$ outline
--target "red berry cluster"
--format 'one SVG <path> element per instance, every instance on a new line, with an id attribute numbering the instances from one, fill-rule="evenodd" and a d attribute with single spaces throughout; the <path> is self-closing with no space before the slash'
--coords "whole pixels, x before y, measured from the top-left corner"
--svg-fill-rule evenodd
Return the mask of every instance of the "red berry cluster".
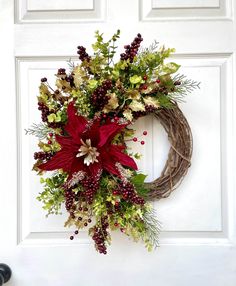
<path id="1" fill-rule="evenodd" d="M 175 81 L 174 84 L 175 86 L 180 85 L 181 85 L 181 81 Z"/>
<path id="2" fill-rule="evenodd" d="M 141 43 L 144 40 L 139 32 L 131 44 L 130 45 L 126 45 L 124 46 L 125 50 L 125 53 L 123 53 L 120 55 L 120 59 L 123 60 L 127 60 L 129 59 L 131 63 L 132 63 L 135 56 L 136 56 Z"/>
<path id="3" fill-rule="evenodd" d="M 92 238 L 94 240 L 96 248 L 100 253 L 106 254 L 107 252 L 106 250 L 107 248 L 105 243 L 108 235 L 107 229 L 109 225 L 108 221 L 108 217 L 106 216 L 105 216 L 101 218 L 101 225 L 98 225 L 93 228 L 92 229 L 93 233 Z"/>
<path id="4" fill-rule="evenodd" d="M 91 177 L 86 177 L 81 181 L 83 188 L 84 186 L 85 191 L 84 193 L 86 201 L 89 203 L 87 204 L 92 204 L 94 196 L 97 191 L 99 187 L 99 180 Z"/>
<path id="5" fill-rule="evenodd" d="M 113 204 L 110 202 L 106 202 L 106 206 L 108 215 L 112 215 L 114 212 L 113 208 Z"/>
<path id="6" fill-rule="evenodd" d="M 94 107 L 98 110 L 104 109 L 103 108 L 108 102 L 110 98 L 106 95 L 108 90 L 112 88 L 112 81 L 110 80 L 105 80 L 102 84 L 102 85 L 96 88 L 93 93 L 91 97 L 91 102 Z"/>
<path id="7" fill-rule="evenodd" d="M 144 205 L 145 201 L 144 199 L 140 197 L 136 194 L 135 189 L 132 183 L 128 182 L 129 183 L 123 183 L 123 181 L 120 185 L 120 192 L 121 192 L 124 199 L 129 201 L 135 204 L 142 205 Z"/>
<path id="8" fill-rule="evenodd" d="M 53 154 L 52 152 L 45 152 L 39 151 L 41 152 L 35 152 L 34 155 L 34 159 L 37 160 L 47 160 L 52 159 L 50 158 L 54 155 Z"/>
<path id="9" fill-rule="evenodd" d="M 132 141 L 135 142 L 140 142 L 141 145 L 144 145 L 145 143 L 145 141 L 144 140 L 140 141 L 139 141 L 137 137 L 133 137 Z M 148 134 L 146 130 L 144 132 L 143 130 L 143 135 L 146 136 Z"/>
<path id="10" fill-rule="evenodd" d="M 49 114 L 54 113 L 54 110 L 52 110 L 50 111 L 48 107 L 42 102 L 38 102 L 38 110 L 42 111 L 41 112 L 41 118 L 43 122 L 46 122 L 49 127 L 54 128 L 58 128 L 62 125 L 61 124 L 60 122 L 48 122 L 48 115 L 51 115 Z"/>
<path id="11" fill-rule="evenodd" d="M 42 82 L 47 82 L 47 78 L 45 77 L 43 78 L 41 78 L 41 82 L 44 83 Z"/>
<path id="12" fill-rule="evenodd" d="M 71 75 L 67 76 L 66 76 L 65 80 L 70 83 L 70 86 L 73 87 L 75 86 L 74 81 L 74 77 Z"/>
<path id="13" fill-rule="evenodd" d="M 78 49 L 77 54 L 79 54 L 79 58 L 81 61 L 85 61 L 85 59 L 88 63 L 89 62 L 91 58 L 86 51 L 86 48 L 82 46 L 78 46 L 77 49 Z"/>
<path id="14" fill-rule="evenodd" d="M 66 74 L 66 70 L 63 68 L 59 68 L 57 74 L 57 75 L 61 76 L 65 76 Z"/>
<path id="15" fill-rule="evenodd" d="M 70 189 L 68 189 L 67 191 L 66 189 L 65 196 L 65 206 L 67 211 L 71 211 L 72 210 L 75 197 L 75 193 Z"/>
<path id="16" fill-rule="evenodd" d="M 42 102 L 38 102 L 38 110 L 42 111 L 41 112 L 41 117 L 43 122 L 47 122 L 47 117 L 50 113 L 49 108 Z"/>

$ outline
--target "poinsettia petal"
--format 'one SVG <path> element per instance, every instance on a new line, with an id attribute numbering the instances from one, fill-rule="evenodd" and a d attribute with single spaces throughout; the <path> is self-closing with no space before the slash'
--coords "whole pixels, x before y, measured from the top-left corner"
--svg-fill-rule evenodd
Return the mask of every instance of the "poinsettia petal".
<path id="1" fill-rule="evenodd" d="M 91 164 L 88 167 L 91 174 L 95 179 L 96 176 L 96 179 L 99 179 L 101 175 L 101 171 L 102 167 L 100 163 L 101 162 L 95 162 Z"/>
<path id="2" fill-rule="evenodd" d="M 98 147 L 101 147 L 105 145 L 105 144 L 110 142 L 114 136 L 120 132 L 127 124 L 120 125 L 116 123 L 111 123 L 104 125 L 99 128 L 99 142 Z"/>
<path id="3" fill-rule="evenodd" d="M 49 161 L 38 166 L 38 168 L 42 170 L 49 171 L 60 169 L 62 169 L 67 172 L 70 171 L 71 167 L 74 157 L 72 153 L 64 149 L 62 149 L 53 156 Z"/>
<path id="4" fill-rule="evenodd" d="M 67 111 L 68 121 L 65 127 L 65 129 L 72 137 L 78 141 L 80 141 L 81 135 L 81 133 L 85 130 L 87 122 L 87 121 L 85 118 L 85 117 L 77 115 L 76 113 L 77 113 L 75 108 L 74 106 L 74 102 L 71 102 L 68 106 Z"/>
<path id="5" fill-rule="evenodd" d="M 119 162 L 120 164 L 131 168 L 135 170 L 139 169 L 138 168 L 137 165 L 133 159 L 128 155 L 122 152 L 125 148 L 124 146 L 115 145 L 111 145 L 109 148 L 109 154 L 113 157 L 115 161 Z"/>
<path id="6" fill-rule="evenodd" d="M 78 158 L 74 158 L 73 163 L 72 161 L 71 167 L 69 172 L 69 176 L 68 181 L 74 173 L 80 171 L 88 172 L 88 170 L 86 166 L 84 165 L 83 160 L 84 159 Z"/>
<path id="7" fill-rule="evenodd" d="M 102 160 L 101 162 L 103 169 L 112 174 L 117 175 L 115 176 L 120 176 L 120 175 L 117 169 L 115 164 L 118 162 L 113 160 L 115 159 L 112 158 L 108 152 L 103 151 L 102 153 L 101 151 L 101 156 Z"/>
<path id="8" fill-rule="evenodd" d="M 60 144 L 61 148 L 63 148 L 71 150 L 71 152 L 75 151 L 79 149 L 79 145 L 74 142 L 75 141 L 71 138 L 73 137 L 68 137 L 56 135 L 55 137 L 56 141 Z"/>
<path id="9" fill-rule="evenodd" d="M 83 138 L 87 138 L 91 139 L 91 145 L 93 146 L 97 146 L 99 141 L 99 131 L 98 133 L 100 126 L 100 120 L 98 119 L 99 120 L 94 120 L 92 125 L 88 128 L 84 134 Z"/>

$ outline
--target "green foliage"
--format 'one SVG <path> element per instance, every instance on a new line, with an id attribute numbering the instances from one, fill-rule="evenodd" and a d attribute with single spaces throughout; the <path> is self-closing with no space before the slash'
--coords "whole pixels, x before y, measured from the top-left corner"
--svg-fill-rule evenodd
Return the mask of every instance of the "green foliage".
<path id="1" fill-rule="evenodd" d="M 162 72 L 166 74 L 171 74 L 177 72 L 180 67 L 181 66 L 173 62 L 169 62 L 171 63 L 168 63 L 162 66 Z"/>
<path id="2" fill-rule="evenodd" d="M 158 240 L 161 227 L 161 225 L 159 221 L 157 220 L 155 211 L 151 205 L 147 205 L 144 211 L 143 216 L 143 220 L 145 227 L 145 231 L 143 235 L 143 240 L 145 243 L 148 250 L 150 251 L 154 248 L 152 247 L 156 248 L 159 244 L 159 242 Z"/>
<path id="3" fill-rule="evenodd" d="M 67 176 L 65 173 L 57 173 L 57 174 L 51 177 L 52 178 L 47 178 L 45 179 L 41 177 L 40 183 L 44 184 L 44 191 L 40 193 L 39 194 L 37 198 L 39 201 L 43 203 L 43 209 L 47 211 L 47 216 L 51 214 L 60 214 L 61 212 L 61 206 L 65 199 L 64 198 L 64 188 L 63 190 L 62 186 L 64 183 Z"/>
<path id="4" fill-rule="evenodd" d="M 199 89 L 200 87 L 200 82 L 195 81 L 190 79 L 187 79 L 185 75 L 179 74 L 178 74 L 174 76 L 173 80 L 174 82 L 179 81 L 181 84 L 177 86 L 174 95 L 175 97 L 179 97 L 179 96 L 183 97 L 187 95 L 189 93 L 193 92 L 194 89 Z"/>
<path id="5" fill-rule="evenodd" d="M 112 36 L 113 37 L 106 42 L 105 42 L 102 34 L 97 31 L 95 33 L 96 42 L 92 45 L 92 47 L 94 51 L 94 55 L 91 61 L 90 66 L 91 71 L 96 75 L 97 73 L 107 75 L 112 71 L 112 67 L 110 67 L 110 65 L 113 61 L 114 56 L 116 52 L 117 46 L 115 46 L 115 44 L 118 39 L 120 34 L 120 30 L 116 30 L 118 31 Z"/>
<path id="6" fill-rule="evenodd" d="M 159 97 L 158 95 L 158 100 L 161 107 L 167 108 L 171 108 L 173 107 L 173 103 L 171 102 L 171 98 L 168 97 L 164 95 L 160 95 Z"/>
<path id="7" fill-rule="evenodd" d="M 48 127 L 45 123 L 42 122 L 38 124 L 34 123 L 30 128 L 26 129 L 25 128 L 26 135 L 32 135 L 36 136 L 39 140 L 43 140 L 47 138 L 48 134 L 48 133 L 52 132 L 52 129 Z"/>
<path id="8" fill-rule="evenodd" d="M 172 53 L 176 50 L 172 49 L 165 49 L 165 47 L 161 47 L 158 51 L 158 43 L 155 41 L 150 47 L 143 50 L 137 57 L 135 63 L 135 69 L 140 72 L 139 73 L 143 74 L 147 74 L 147 75 L 152 77 L 153 76 L 153 72 L 156 70 L 160 71 L 164 62 L 165 59 L 169 57 L 171 53 Z"/>
<path id="9" fill-rule="evenodd" d="M 90 117 L 90 115 L 92 112 L 92 110 L 89 98 L 89 94 L 82 91 L 72 91 L 73 98 L 75 99 L 76 106 L 79 114 L 84 115 L 82 116 Z"/>
<path id="10" fill-rule="evenodd" d="M 149 191 L 150 190 L 146 189 L 144 183 L 147 176 L 148 175 L 146 175 L 139 173 L 137 174 L 135 174 L 131 179 L 132 183 L 133 183 L 138 194 L 139 195 L 142 197 L 145 197 Z"/>

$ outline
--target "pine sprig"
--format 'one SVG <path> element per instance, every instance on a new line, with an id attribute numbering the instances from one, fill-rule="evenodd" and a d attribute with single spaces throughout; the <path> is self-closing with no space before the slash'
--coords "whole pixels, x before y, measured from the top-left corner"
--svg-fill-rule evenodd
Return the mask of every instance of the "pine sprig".
<path id="1" fill-rule="evenodd" d="M 44 123 L 40 122 L 42 123 L 37 124 L 35 123 L 31 125 L 33 126 L 29 127 L 31 128 L 25 129 L 26 135 L 32 135 L 36 136 L 39 140 L 43 140 L 43 139 L 47 138 L 48 133 L 53 131 L 52 130 L 52 129 L 48 127 L 48 125 Z"/>
<path id="2" fill-rule="evenodd" d="M 145 48 L 143 47 L 140 48 L 139 56 L 142 56 L 142 54 L 147 53 L 154 53 L 157 49 L 159 46 L 159 42 L 155 40 L 150 44 L 150 46 Z"/>
<path id="3" fill-rule="evenodd" d="M 69 67 L 70 72 L 74 72 L 73 71 L 76 65 L 75 64 L 72 60 L 71 57 L 67 62 L 67 63 Z"/>
<path id="4" fill-rule="evenodd" d="M 146 244 L 150 244 L 150 246 L 155 248 L 159 246 L 159 236 L 161 229 L 161 223 L 157 220 L 156 216 L 157 217 L 155 210 L 152 208 L 147 208 L 143 215 L 143 220 L 146 226 L 146 235 L 148 239 L 148 243 Z"/>
<path id="5" fill-rule="evenodd" d="M 199 89 L 200 87 L 200 82 L 195 81 L 187 78 L 186 76 L 181 74 L 177 74 L 177 75 L 173 77 L 173 81 L 176 82 L 180 82 L 182 83 L 178 86 L 176 86 L 176 90 L 172 95 L 174 99 L 178 99 L 184 97 L 189 93 L 190 93 L 195 89 Z"/>

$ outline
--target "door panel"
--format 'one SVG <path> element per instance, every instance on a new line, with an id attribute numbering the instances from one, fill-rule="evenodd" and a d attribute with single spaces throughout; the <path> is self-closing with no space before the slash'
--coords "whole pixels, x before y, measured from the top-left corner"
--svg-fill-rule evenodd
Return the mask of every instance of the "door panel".
<path id="1" fill-rule="evenodd" d="M 0 240 L 0 262 L 8 263 L 12 267 L 13 277 L 8 285 L 21 286 L 55 285 L 59 286 L 74 285 L 90 286 L 148 285 L 183 286 L 187 285 L 220 286 L 234 286 L 236 277 L 235 228 L 235 177 L 233 173 L 235 169 L 235 119 L 233 91 L 235 87 L 235 48 L 236 44 L 235 25 L 231 0 L 194 0 L 190 2 L 185 0 L 111 1 L 100 0 L 90 1 L 57 1 L 16 0 L 15 9 L 12 1 L 1 1 L 0 6 L 0 31 L 4 41 L 0 58 L 2 65 L 1 74 L 2 108 L 0 115 L 2 126 L 0 145 L 2 153 L 1 177 L 0 216 L 1 235 Z M 188 77 L 201 82 L 201 88 L 185 98 L 187 103 L 182 103 L 181 107 L 191 126 L 194 140 L 194 148 L 192 165 L 181 186 L 166 199 L 154 203 L 158 217 L 163 226 L 160 238 L 160 248 L 149 254 L 141 244 L 135 244 L 119 233 L 113 233 L 113 242 L 106 257 L 97 254 L 89 237 L 84 231 L 72 242 L 68 239 L 73 230 L 63 228 L 65 212 L 60 216 L 45 218 L 45 214 L 36 198 L 41 189 L 38 177 L 31 171 L 33 160 L 33 155 L 37 142 L 31 136 L 25 136 L 25 129 L 35 122 L 39 122 L 41 116 L 37 110 L 36 99 L 40 78 L 46 76 L 53 85 L 55 71 L 61 67 L 67 67 L 67 59 L 76 60 L 76 47 L 80 44 L 85 45 L 90 52 L 94 31 L 98 29 L 108 37 L 118 28 L 122 29 L 119 43 L 119 52 L 124 44 L 129 43 L 139 31 L 144 37 L 143 45 L 147 46 L 155 39 L 169 47 L 175 47 L 177 51 L 173 59 L 182 65 L 181 72 L 185 73 Z M 169 148 L 167 136 L 161 125 L 150 116 L 136 122 L 137 132 L 147 130 L 149 135 L 146 143 L 142 148 L 143 159 L 139 162 L 139 166 L 148 176 L 148 181 L 158 177 L 166 160 Z"/>

